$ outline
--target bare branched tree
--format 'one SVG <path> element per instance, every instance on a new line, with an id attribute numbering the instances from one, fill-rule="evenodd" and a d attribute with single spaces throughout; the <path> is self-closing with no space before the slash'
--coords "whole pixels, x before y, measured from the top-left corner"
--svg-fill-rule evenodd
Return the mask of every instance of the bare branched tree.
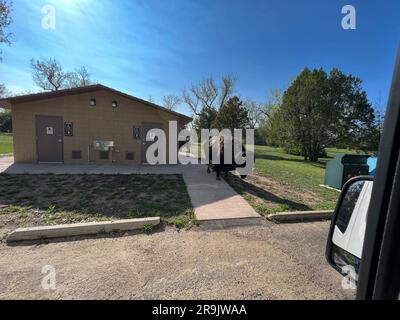
<path id="1" fill-rule="evenodd" d="M 260 120 L 265 117 L 264 116 L 263 112 L 265 108 L 263 104 L 255 102 L 249 98 L 247 98 L 243 103 L 248 113 L 249 122 L 250 128 L 254 129 L 255 128 L 259 125 Z"/>
<path id="2" fill-rule="evenodd" d="M 191 86 L 190 90 L 184 89 L 183 92 L 183 100 L 188 106 L 194 115 L 198 116 L 200 113 L 202 108 L 206 108 L 219 110 L 223 106 L 227 100 L 233 93 L 235 83 L 235 79 L 231 76 L 224 76 L 222 79 L 222 83 L 220 87 L 215 84 L 213 78 L 209 78 L 205 79 L 198 84 Z"/>
<path id="3" fill-rule="evenodd" d="M 4 84 L 0 84 L 0 98 L 2 98 L 6 97 L 10 95 L 9 91 L 7 90 Z"/>
<path id="4" fill-rule="evenodd" d="M 220 94 L 219 99 L 219 110 L 231 96 L 233 93 L 236 80 L 233 76 L 229 75 L 227 76 L 223 76 L 222 81 L 222 85 L 219 91 Z"/>
<path id="5" fill-rule="evenodd" d="M 73 72 L 64 72 L 60 64 L 57 60 L 53 58 L 38 60 L 31 59 L 31 64 L 33 79 L 36 85 L 46 91 L 57 91 L 60 89 L 72 88 L 86 86 L 91 84 L 90 75 L 86 68 L 82 67 Z"/>
<path id="6" fill-rule="evenodd" d="M 60 63 L 53 58 L 42 60 L 31 60 L 31 65 L 33 76 L 33 80 L 37 86 L 41 88 L 46 91 L 57 91 L 62 88 L 66 86 L 66 82 L 68 75 L 64 73 L 60 64 Z"/>
<path id="7" fill-rule="evenodd" d="M 80 86 L 87 86 L 91 84 L 92 82 L 90 78 L 91 75 L 90 74 L 86 68 L 87 67 L 83 66 L 81 67 L 75 71 L 75 72 L 79 78 L 80 82 Z"/>
<path id="8" fill-rule="evenodd" d="M 261 112 L 267 119 L 271 117 L 271 113 L 282 104 L 283 95 L 281 91 L 277 89 L 274 89 L 270 91 L 266 104 L 261 106 L 260 110 Z"/>
<path id="9" fill-rule="evenodd" d="M 162 98 L 163 102 L 163 106 L 168 109 L 171 110 L 175 110 L 177 106 L 181 103 L 181 98 L 175 95 L 167 95 Z"/>
<path id="10" fill-rule="evenodd" d="M 12 2 L 7 0 L 0 0 L 0 44 L 4 43 L 10 45 L 11 45 L 11 33 L 8 33 L 6 30 L 12 22 L 11 14 L 11 10 Z M 6 88 L 4 84 L 0 84 L 0 98 L 3 98 L 7 96 L 12 95 L 11 94 Z M 2 51 L 0 47 L 0 62 L 2 62 Z"/>
<path id="11" fill-rule="evenodd" d="M 154 97 L 150 94 L 148 97 L 147 101 L 151 103 L 155 103 Z"/>
<path id="12" fill-rule="evenodd" d="M 74 72 L 69 72 L 65 73 L 65 81 L 62 86 L 63 90 L 65 88 L 71 89 L 70 88 L 80 87 L 80 80 L 78 75 Z"/>
<path id="13" fill-rule="evenodd" d="M 11 37 L 13 35 L 6 30 L 10 25 L 12 23 L 11 12 L 12 1 L 6 0 L 0 0 L 0 44 L 4 43 L 10 45 L 11 43 Z M 0 61 L 2 61 L 2 51 L 0 48 Z"/>
<path id="14" fill-rule="evenodd" d="M 66 74 L 66 84 L 65 86 L 69 88 L 82 87 L 87 86 L 92 84 L 92 82 L 90 78 L 90 75 L 86 68 L 87 67 L 82 66 L 82 67 L 78 69 L 77 68 L 75 72 L 70 72 Z"/>

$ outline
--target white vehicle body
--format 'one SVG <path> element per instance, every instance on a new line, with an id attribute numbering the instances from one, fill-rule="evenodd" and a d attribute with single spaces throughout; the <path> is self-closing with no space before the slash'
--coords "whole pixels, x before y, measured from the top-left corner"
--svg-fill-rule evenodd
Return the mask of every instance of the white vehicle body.
<path id="1" fill-rule="evenodd" d="M 356 257 L 361 259 L 365 233 L 366 225 L 366 218 L 370 202 L 373 184 L 373 181 L 365 181 L 364 185 L 360 193 L 359 197 L 355 206 L 348 225 L 344 233 L 336 226 L 334 231 L 332 240 L 334 244 L 350 253 Z"/>

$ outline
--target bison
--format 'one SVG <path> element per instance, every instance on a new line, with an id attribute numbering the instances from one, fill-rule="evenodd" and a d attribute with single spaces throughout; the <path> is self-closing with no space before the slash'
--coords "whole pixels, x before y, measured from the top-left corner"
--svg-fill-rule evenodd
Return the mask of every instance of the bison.
<path id="1" fill-rule="evenodd" d="M 209 174 L 213 171 L 216 172 L 216 176 L 217 180 L 221 180 L 221 172 L 224 172 L 226 177 L 229 171 L 235 171 L 237 168 L 246 166 L 246 161 L 242 164 L 237 164 L 235 159 L 234 152 L 234 141 L 231 137 L 229 143 L 233 144 L 232 145 L 232 163 L 228 164 L 225 164 L 224 153 L 224 144 L 225 136 L 214 136 L 209 139 L 208 146 L 209 149 L 207 174 Z M 213 164 L 212 161 L 213 148 L 218 148 L 218 142 L 219 144 L 219 148 L 218 152 L 219 158 L 219 164 Z M 244 145 L 242 143 L 242 156 L 246 158 L 246 150 Z M 244 179 L 248 176 L 246 175 L 239 176 Z"/>

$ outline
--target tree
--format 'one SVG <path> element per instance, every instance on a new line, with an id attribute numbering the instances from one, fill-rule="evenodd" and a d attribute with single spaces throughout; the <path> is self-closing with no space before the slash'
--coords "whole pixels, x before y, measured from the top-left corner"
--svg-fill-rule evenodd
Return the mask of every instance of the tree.
<path id="1" fill-rule="evenodd" d="M 57 91 L 63 89 L 86 86 L 91 84 L 90 75 L 86 68 L 82 67 L 73 72 L 66 72 L 62 69 L 61 65 L 57 60 L 53 58 L 38 60 L 31 59 L 31 64 L 33 80 L 37 86 L 46 91 Z"/>
<path id="2" fill-rule="evenodd" d="M 11 34 L 7 32 L 7 28 L 9 27 L 12 22 L 11 14 L 11 10 L 12 2 L 7 0 L 0 0 L 0 44 L 4 43 L 10 45 L 11 43 Z M 0 84 L 0 98 L 7 96 L 9 93 L 6 89 L 5 85 L 4 84 Z M 2 62 L 2 51 L 0 47 L 0 62 Z"/>
<path id="3" fill-rule="evenodd" d="M 11 14 L 11 10 L 12 2 L 7 0 L 0 0 L 0 44 L 4 43 L 10 45 L 11 43 L 11 38 L 12 34 L 8 32 L 7 31 L 8 26 L 9 27 L 12 22 Z M 0 48 L 0 61 L 2 61 L 2 51 Z"/>
<path id="4" fill-rule="evenodd" d="M 82 66 L 82 67 L 78 69 L 77 68 L 75 72 L 70 72 L 66 74 L 66 87 L 71 88 L 78 87 L 82 87 L 91 85 L 92 83 L 89 72 L 87 71 L 86 67 Z"/>
<path id="5" fill-rule="evenodd" d="M 193 122 L 193 127 L 196 131 L 198 135 L 199 137 L 201 133 L 201 129 L 211 129 L 214 122 L 218 114 L 218 111 L 214 108 L 203 107 L 200 112 L 195 118 Z"/>
<path id="6" fill-rule="evenodd" d="M 222 77 L 222 82 L 220 86 L 216 85 L 212 77 L 207 78 L 196 85 L 191 86 L 190 90 L 184 89 L 183 92 L 183 100 L 192 112 L 195 117 L 193 124 L 194 129 L 198 132 L 202 129 L 211 129 L 211 126 L 218 112 L 232 94 L 234 89 L 235 81 L 233 77 L 228 75 Z"/>
<path id="7" fill-rule="evenodd" d="M 80 80 L 80 86 L 87 86 L 92 84 L 92 82 L 90 78 L 90 74 L 86 68 L 87 67 L 83 66 L 79 68 L 74 72 L 78 75 L 78 76 Z"/>
<path id="8" fill-rule="evenodd" d="M 375 116 L 376 122 L 375 120 L 376 134 L 377 136 L 374 143 L 373 144 L 374 151 L 378 151 L 382 135 L 383 131 L 384 124 L 385 118 L 385 111 L 381 111 L 381 109 L 380 108 L 376 108 L 375 111 Z"/>
<path id="9" fill-rule="evenodd" d="M 275 116 L 282 104 L 283 93 L 277 89 L 272 89 L 269 94 L 266 103 L 260 105 L 260 111 L 262 115 L 258 127 L 255 132 L 255 139 L 257 140 L 257 144 L 264 144 L 275 147 L 279 145 L 280 137 L 280 126 L 278 126 L 278 118 L 279 117 Z"/>
<path id="10" fill-rule="evenodd" d="M 232 76 L 224 76 L 222 79 L 222 84 L 219 88 L 214 82 L 213 78 L 209 78 L 205 79 L 196 85 L 192 85 L 190 90 L 188 91 L 184 88 L 183 95 L 183 100 L 188 106 L 196 117 L 200 114 L 202 108 L 206 108 L 219 110 L 232 93 L 234 88 L 235 80 Z"/>
<path id="11" fill-rule="evenodd" d="M 11 111 L 0 108 L 0 132 L 11 132 L 12 130 L 12 126 Z M 10 92 L 7 90 L 5 86 L 0 84 L 0 98 L 2 98 L 6 97 L 10 95 Z"/>
<path id="12" fill-rule="evenodd" d="M 247 98 L 243 103 L 243 104 L 246 109 L 248 113 L 249 123 L 250 128 L 254 129 L 258 127 L 259 127 L 260 123 L 264 116 L 263 111 L 265 107 L 263 104 L 255 102 L 249 98 Z"/>
<path id="13" fill-rule="evenodd" d="M 46 91 L 58 91 L 59 89 L 64 87 L 67 79 L 66 75 L 63 71 L 60 63 L 53 58 L 50 58 L 45 60 L 31 60 L 31 67 L 33 71 L 33 80 L 37 86 Z"/>
<path id="14" fill-rule="evenodd" d="M 221 108 L 218 113 L 212 126 L 220 130 L 226 129 L 230 129 L 233 135 L 235 129 L 243 129 L 248 128 L 249 122 L 248 111 L 241 100 L 236 96 L 229 99 Z"/>
<path id="15" fill-rule="evenodd" d="M 0 85 L 0 98 L 2 98 L 6 97 L 10 95 L 10 92 L 6 89 L 5 85 L 1 84 Z"/>
<path id="16" fill-rule="evenodd" d="M 163 100 L 163 106 L 168 109 L 171 110 L 175 110 L 177 106 L 181 103 L 181 98 L 175 95 L 166 95 L 168 96 L 164 96 L 162 100 Z"/>
<path id="17" fill-rule="evenodd" d="M 279 89 L 272 89 L 269 94 L 267 99 L 267 103 L 265 105 L 261 105 L 260 112 L 268 119 L 274 111 L 276 109 L 282 104 L 283 94 Z"/>
<path id="18" fill-rule="evenodd" d="M 366 153 L 372 153 L 377 154 L 378 152 L 382 134 L 383 130 L 384 118 L 384 113 L 379 108 L 375 108 L 375 121 L 371 127 L 361 140 L 358 149 Z"/>
<path id="19" fill-rule="evenodd" d="M 1 111 L 1 108 L 0 111 L 0 132 L 12 132 L 12 125 L 11 112 L 12 111 L 8 110 Z"/>
<path id="20" fill-rule="evenodd" d="M 274 144 L 270 142 L 268 138 L 269 137 L 268 132 L 268 123 L 266 119 L 262 118 L 259 122 L 258 126 L 255 128 L 254 135 L 255 144 L 258 145 L 272 145 Z"/>
<path id="21" fill-rule="evenodd" d="M 147 101 L 151 103 L 155 103 L 155 101 L 152 95 L 150 94 L 148 97 Z"/>
<path id="22" fill-rule="evenodd" d="M 319 154 L 327 146 L 341 143 L 351 148 L 359 148 L 363 142 L 373 130 L 374 122 L 374 114 L 373 109 L 367 99 L 366 92 L 361 90 L 361 80 L 351 75 L 346 75 L 337 69 L 333 69 L 328 76 L 322 69 L 310 70 L 306 67 L 295 79 L 284 94 L 282 104 L 275 113 L 270 124 L 274 129 L 272 131 L 279 133 L 278 144 L 288 149 L 295 148 L 304 156 L 305 160 L 318 161 Z"/>
<path id="23" fill-rule="evenodd" d="M 346 75 L 336 68 L 331 71 L 329 78 L 329 83 L 330 93 L 329 97 L 333 112 L 333 117 L 330 128 L 332 132 L 328 144 L 333 145 L 339 144 L 348 148 L 361 150 L 365 150 L 366 145 L 372 145 L 368 142 L 376 128 L 376 119 L 374 109 L 368 100 L 366 92 L 361 89 L 362 81 L 358 78 L 351 75 Z"/>

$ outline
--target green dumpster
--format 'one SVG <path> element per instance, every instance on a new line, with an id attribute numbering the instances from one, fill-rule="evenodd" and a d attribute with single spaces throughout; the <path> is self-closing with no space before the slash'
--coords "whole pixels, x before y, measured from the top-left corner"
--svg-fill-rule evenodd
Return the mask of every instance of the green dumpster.
<path id="1" fill-rule="evenodd" d="M 367 163 L 369 156 L 365 155 L 338 154 L 332 160 L 328 162 L 326 166 L 325 179 L 325 185 L 338 189 L 342 189 L 343 185 L 350 179 L 353 177 L 363 175 L 368 175 L 369 171 L 369 166 Z"/>

